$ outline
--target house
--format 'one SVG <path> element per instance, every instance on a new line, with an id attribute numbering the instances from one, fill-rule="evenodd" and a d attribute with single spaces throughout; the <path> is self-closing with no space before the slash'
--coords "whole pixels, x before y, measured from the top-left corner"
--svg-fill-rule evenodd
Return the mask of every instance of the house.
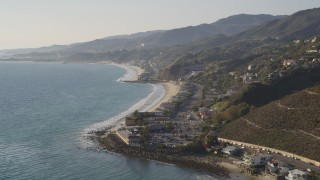
<path id="1" fill-rule="evenodd" d="M 279 174 L 279 175 L 284 177 L 287 173 L 288 175 L 289 170 L 292 170 L 293 168 L 292 166 L 280 161 L 278 161 L 271 159 L 273 160 L 268 161 L 266 167 L 266 172 Z"/>
<path id="2" fill-rule="evenodd" d="M 250 83 L 253 79 L 255 77 L 253 73 L 248 73 L 242 76 L 243 82 L 244 83 Z"/>
<path id="3" fill-rule="evenodd" d="M 300 42 L 300 40 L 295 40 L 293 41 L 295 44 L 299 44 Z"/>
<path id="4" fill-rule="evenodd" d="M 315 50 L 308 50 L 305 52 L 310 53 L 317 53 L 319 51 Z"/>
<path id="5" fill-rule="evenodd" d="M 254 166 L 267 165 L 267 162 L 271 160 L 272 159 L 272 155 L 268 154 L 251 155 L 249 155 L 245 154 L 243 158 L 244 162 L 245 165 L 250 166 Z"/>
<path id="6" fill-rule="evenodd" d="M 122 139 L 127 145 L 132 146 L 141 146 L 142 142 L 143 142 L 140 136 L 141 135 L 134 134 L 131 132 L 125 129 L 119 129 L 121 130 L 117 130 L 116 133 L 120 139 Z"/>
<path id="7" fill-rule="evenodd" d="M 269 74 L 268 75 L 266 79 L 266 80 L 270 81 L 275 80 L 279 78 L 279 74 L 278 74 L 274 72 Z"/>
<path id="8" fill-rule="evenodd" d="M 280 167 L 278 162 L 276 161 L 270 160 L 272 161 L 268 161 L 266 167 L 266 171 L 270 173 L 275 173 L 279 172 Z"/>
<path id="9" fill-rule="evenodd" d="M 210 118 L 212 113 L 212 112 L 207 109 L 208 108 L 203 107 L 199 109 L 199 113 L 202 119 L 202 120 L 206 120 Z"/>
<path id="10" fill-rule="evenodd" d="M 163 111 L 167 111 L 171 112 L 175 110 L 176 106 L 175 104 L 171 103 L 162 103 L 158 109 L 162 110 Z"/>
<path id="11" fill-rule="evenodd" d="M 135 126 L 137 121 L 137 118 L 135 117 L 130 116 L 126 116 L 125 121 L 125 125 L 128 126 Z"/>
<path id="12" fill-rule="evenodd" d="M 231 155 L 237 155 L 239 151 L 239 149 L 237 147 L 233 146 L 228 146 L 222 149 L 222 153 L 223 153 L 230 156 Z"/>
<path id="13" fill-rule="evenodd" d="M 290 180 L 305 180 L 307 179 L 307 175 L 308 175 L 306 172 L 296 169 L 289 171 L 288 175 L 285 177 L 285 179 Z"/>
<path id="14" fill-rule="evenodd" d="M 283 66 L 286 68 L 294 67 L 298 65 L 297 64 L 295 60 L 289 59 L 291 60 L 284 60 L 283 62 Z"/>

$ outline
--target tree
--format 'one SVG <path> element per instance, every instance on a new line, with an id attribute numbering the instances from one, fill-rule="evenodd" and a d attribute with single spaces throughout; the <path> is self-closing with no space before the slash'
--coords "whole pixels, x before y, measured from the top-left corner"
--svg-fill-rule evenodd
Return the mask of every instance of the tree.
<path id="1" fill-rule="evenodd" d="M 149 127 L 148 126 L 144 126 L 141 132 L 140 133 L 140 134 L 142 138 L 145 142 L 149 141 L 150 133 Z"/>
<path id="2" fill-rule="evenodd" d="M 191 153 L 201 154 L 206 152 L 205 147 L 204 149 L 203 142 L 201 140 L 197 139 L 195 140 L 184 147 L 184 150 Z"/>
<path id="3" fill-rule="evenodd" d="M 206 139 L 207 144 L 210 146 L 214 146 L 219 145 L 219 142 L 217 136 L 207 136 Z"/>
<path id="4" fill-rule="evenodd" d="M 134 117 L 139 118 L 139 111 L 137 110 L 135 110 L 133 114 Z"/>

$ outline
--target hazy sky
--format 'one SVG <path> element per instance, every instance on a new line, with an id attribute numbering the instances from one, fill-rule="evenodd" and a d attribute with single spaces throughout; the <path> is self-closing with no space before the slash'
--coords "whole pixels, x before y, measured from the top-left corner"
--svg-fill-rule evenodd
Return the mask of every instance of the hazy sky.
<path id="1" fill-rule="evenodd" d="M 0 0 L 0 49 L 47 46 L 55 44 L 67 44 L 92 40 L 113 35 L 128 34 L 143 31 L 162 29 L 168 29 L 204 23 L 211 23 L 217 20 L 228 16 L 242 13 L 253 14 L 271 14 L 276 15 L 291 14 L 297 11 L 316 7 L 320 7 L 320 0 Z"/>

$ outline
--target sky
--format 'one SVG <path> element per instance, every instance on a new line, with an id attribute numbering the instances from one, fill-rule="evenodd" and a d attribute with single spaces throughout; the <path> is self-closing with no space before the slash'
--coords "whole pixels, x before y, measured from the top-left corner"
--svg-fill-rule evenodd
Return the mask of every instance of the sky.
<path id="1" fill-rule="evenodd" d="M 29 48 L 47 46 L 58 44 L 68 44 L 88 41 L 115 35 L 128 34 L 153 30 L 164 30 L 205 23 L 211 23 L 229 16 L 243 13 L 248 14 L 258 14 L 289 15 L 301 10 L 320 7 L 320 0 L 0 0 L 0 49 Z"/>

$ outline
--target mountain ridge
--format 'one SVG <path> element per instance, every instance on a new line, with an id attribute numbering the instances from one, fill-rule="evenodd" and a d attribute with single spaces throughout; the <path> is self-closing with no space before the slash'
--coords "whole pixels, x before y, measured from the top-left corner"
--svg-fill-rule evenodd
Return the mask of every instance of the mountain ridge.
<path id="1" fill-rule="evenodd" d="M 144 32 L 140 32 L 129 35 L 124 35 L 112 36 L 85 42 L 66 45 L 58 45 L 63 48 L 54 48 L 54 46 L 38 48 L 10 50 L 0 50 L 0 52 L 7 52 L 14 54 L 37 52 L 63 51 L 74 52 L 106 52 L 124 49 L 131 50 L 137 48 L 150 48 L 159 47 L 180 45 L 200 40 L 212 36 L 220 34 L 224 34 L 228 36 L 236 34 L 251 28 L 257 25 L 273 19 L 283 18 L 283 16 L 276 16 L 263 14 L 257 15 L 242 14 L 238 15 L 235 15 L 222 19 L 210 24 L 202 24 L 195 26 L 191 26 L 167 30 L 157 30 Z M 242 23 L 234 23 L 233 18 L 242 19 Z M 233 23 L 228 25 L 228 20 Z"/>

